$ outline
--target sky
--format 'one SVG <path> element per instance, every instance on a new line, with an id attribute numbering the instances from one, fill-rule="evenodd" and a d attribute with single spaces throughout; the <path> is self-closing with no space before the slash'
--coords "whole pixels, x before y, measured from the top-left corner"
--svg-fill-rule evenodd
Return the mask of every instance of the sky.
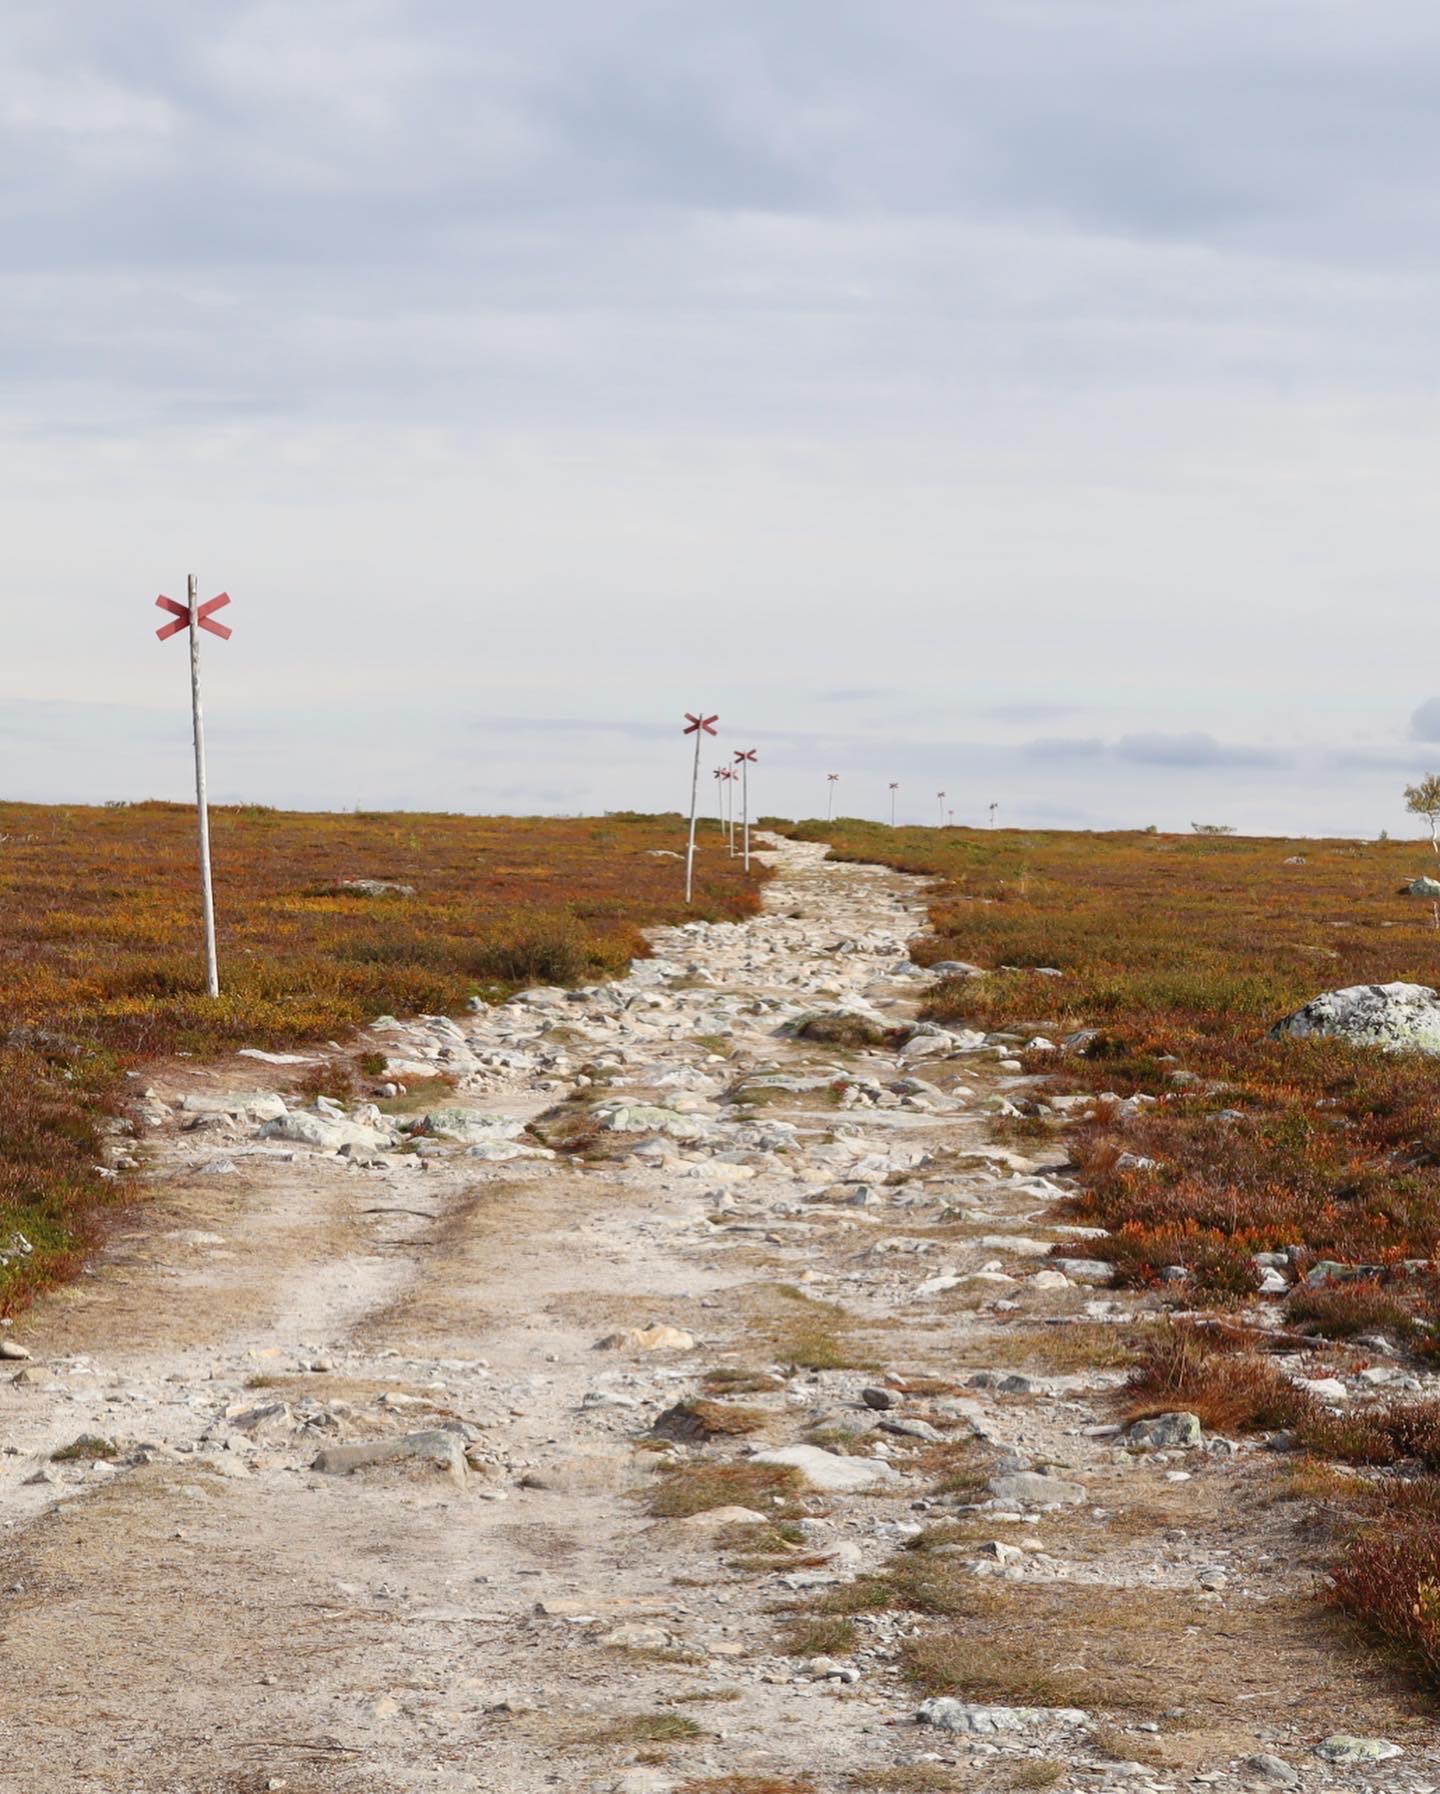
<path id="1" fill-rule="evenodd" d="M 842 813 L 885 817 L 894 779 L 901 818 L 1066 827 L 1226 825 L 1282 833 L 1410 833 L 1402 787 L 1440 763 L 1440 8 L 1407 0 L 739 0 L 708 9 L 650 0 L 317 0 L 194 6 L 175 0 L 12 0 L 0 16 L 0 475 L 6 498 L 0 793 L 63 802 L 187 796 L 192 778 L 184 639 L 156 642 L 154 595 L 230 591 L 233 640 L 204 643 L 211 796 L 227 802 L 570 813 L 686 804 L 685 710 L 721 713 L 704 775 L 735 747 L 756 747 L 756 809 L 823 815 L 832 770 Z"/>

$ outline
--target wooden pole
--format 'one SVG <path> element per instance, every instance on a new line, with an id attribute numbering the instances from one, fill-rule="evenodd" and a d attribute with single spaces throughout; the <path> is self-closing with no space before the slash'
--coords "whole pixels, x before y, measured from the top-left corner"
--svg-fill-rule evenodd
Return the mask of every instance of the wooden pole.
<path id="1" fill-rule="evenodd" d="M 193 733 L 195 764 L 200 866 L 205 937 L 208 993 L 213 999 L 219 995 L 219 981 L 209 831 L 207 785 L 199 653 L 199 633 L 197 578 L 191 573 L 187 585 L 189 621 Z"/>

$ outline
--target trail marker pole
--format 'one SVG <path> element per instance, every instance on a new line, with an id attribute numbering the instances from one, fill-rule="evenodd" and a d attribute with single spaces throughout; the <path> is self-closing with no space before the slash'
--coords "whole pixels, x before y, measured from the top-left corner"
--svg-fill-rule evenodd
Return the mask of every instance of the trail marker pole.
<path id="1" fill-rule="evenodd" d="M 898 789 L 898 782 L 890 782 L 889 786 L 890 796 L 890 824 L 893 829 L 896 824 L 896 793 Z"/>
<path id="2" fill-rule="evenodd" d="M 717 803 L 717 823 L 723 839 L 725 830 L 725 783 L 729 778 L 728 769 L 716 766 L 713 770 L 713 777 L 716 781 Z"/>
<path id="3" fill-rule="evenodd" d="M 233 634 L 230 628 L 213 620 L 214 613 L 231 602 L 224 592 L 201 605 L 198 601 L 196 577 L 192 574 L 187 577 L 187 605 L 180 604 L 162 595 L 155 604 L 175 618 L 155 631 L 162 642 L 185 628 L 189 630 L 193 739 L 194 746 L 200 867 L 207 970 L 207 993 L 213 998 L 220 996 L 208 816 L 208 806 L 199 649 L 199 633 L 202 628 L 225 640 Z"/>
<path id="4" fill-rule="evenodd" d="M 716 735 L 714 725 L 718 720 L 718 715 L 704 716 L 703 712 L 697 716 L 685 712 L 686 725 L 683 734 L 696 736 L 692 773 L 692 783 L 686 863 L 685 901 L 688 906 L 692 900 L 698 794 L 698 781 L 701 741 L 705 735 Z"/>
<path id="5" fill-rule="evenodd" d="M 939 826 L 943 829 L 945 825 L 945 793 L 943 790 L 937 793 L 940 807 L 939 820 Z"/>
<path id="6" fill-rule="evenodd" d="M 742 791 L 742 821 L 744 869 L 748 875 L 750 868 L 750 825 L 748 807 L 748 765 L 757 761 L 757 754 L 755 750 L 736 750 L 734 758 L 740 768 Z"/>
<path id="7" fill-rule="evenodd" d="M 827 821 L 833 820 L 833 814 L 835 790 L 835 786 L 839 779 L 840 774 L 832 772 L 827 774 L 828 792 Z"/>
<path id="8" fill-rule="evenodd" d="M 989 811 L 990 825 L 993 829 L 996 825 L 996 814 L 998 807 L 998 803 L 993 801 L 989 805 Z"/>

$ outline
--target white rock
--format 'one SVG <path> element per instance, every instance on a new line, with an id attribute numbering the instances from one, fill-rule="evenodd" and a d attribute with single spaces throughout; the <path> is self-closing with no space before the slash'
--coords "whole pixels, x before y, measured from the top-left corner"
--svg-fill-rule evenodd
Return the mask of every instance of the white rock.
<path id="1" fill-rule="evenodd" d="M 896 1479 L 896 1473 L 889 1465 L 873 1459 L 841 1456 L 810 1445 L 795 1445 L 757 1453 L 752 1462 L 797 1468 L 813 1487 L 828 1492 L 844 1493 L 867 1489 L 878 1483 Z"/>

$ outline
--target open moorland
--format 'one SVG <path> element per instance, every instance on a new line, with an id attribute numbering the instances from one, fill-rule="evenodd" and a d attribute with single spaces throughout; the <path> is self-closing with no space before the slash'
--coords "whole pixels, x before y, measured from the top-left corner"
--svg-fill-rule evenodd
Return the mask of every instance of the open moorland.
<path id="1" fill-rule="evenodd" d="M 1082 1181 L 1069 1212 L 1104 1229 L 1117 1283 L 1155 1292 L 1188 1317 L 1207 1308 L 1232 1317 L 1225 1329 L 1183 1320 L 1136 1377 L 1137 1412 L 1182 1408 L 1225 1430 L 1275 1430 L 1320 1459 L 1388 1471 L 1324 1486 L 1363 1526 L 1340 1550 L 1329 1594 L 1440 1686 L 1440 1401 L 1384 1400 L 1342 1411 L 1277 1369 L 1272 1354 L 1306 1338 L 1330 1340 L 1362 1372 L 1375 1351 L 1400 1345 L 1423 1367 L 1440 1355 L 1440 1087 L 1433 1059 L 1330 1039 L 1270 1038 L 1271 1026 L 1329 988 L 1400 981 L 1440 987 L 1440 910 L 1404 887 L 1432 867 L 1427 845 L 1405 842 L 887 828 L 851 822 L 795 829 L 798 838 L 831 840 L 834 853 L 933 876 L 929 934 L 914 951 L 940 974 L 924 1013 L 945 1024 L 1016 1028 L 1043 1041 L 1022 1056 L 1045 1090 L 1017 1106 L 1009 1127 L 1016 1141 L 1067 1137 Z"/>
<path id="2" fill-rule="evenodd" d="M 719 851 L 701 855 L 694 908 L 686 912 L 675 853 L 684 847 L 684 822 L 678 815 L 572 820 L 401 813 L 287 813 L 259 806 L 214 807 L 211 818 L 223 991 L 218 1003 L 205 997 L 193 807 L 155 802 L 102 808 L 0 804 L 0 1050 L 0 1314 L 77 1266 L 100 1215 L 122 1190 L 109 1169 L 99 1170 L 100 1138 L 126 1069 L 175 1054 L 214 1055 L 246 1046 L 273 1049 L 331 1037 L 385 1013 L 458 1012 L 476 994 L 496 1000 L 523 983 L 566 983 L 619 973 L 648 950 L 641 929 L 688 915 L 719 920 L 754 913 L 758 883 Z M 30 1251 L 6 1248 L 17 1233 Z"/>

